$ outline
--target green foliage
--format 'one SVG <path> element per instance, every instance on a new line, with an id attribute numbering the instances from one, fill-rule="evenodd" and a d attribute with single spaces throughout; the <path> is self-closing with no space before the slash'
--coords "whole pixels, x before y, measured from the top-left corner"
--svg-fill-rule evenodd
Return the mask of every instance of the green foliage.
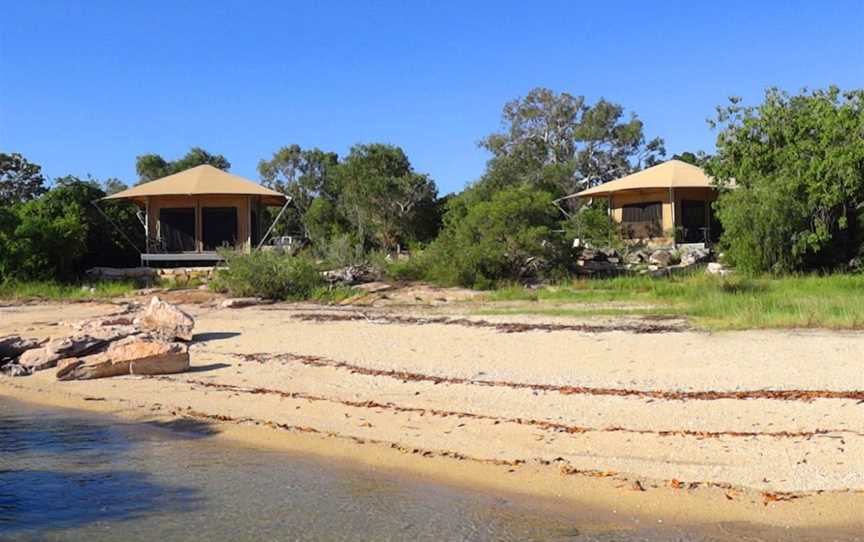
<path id="1" fill-rule="evenodd" d="M 610 217 L 607 200 L 599 200 L 590 205 L 586 205 L 576 210 L 565 223 L 565 228 L 568 238 L 579 239 L 594 246 L 611 247 L 619 248 L 623 246 L 619 225 Z"/>
<path id="2" fill-rule="evenodd" d="M 24 202 L 39 196 L 47 190 L 45 186 L 45 179 L 41 172 L 41 166 L 30 162 L 20 154 L 16 153 L 8 154 L 0 152 L 0 207 L 5 207 Z"/>
<path id="3" fill-rule="evenodd" d="M 534 88 L 526 97 L 507 103 L 503 111 L 504 132 L 490 135 L 480 143 L 494 155 L 484 181 L 499 187 L 508 184 L 528 182 L 550 192 L 557 197 L 571 194 L 581 187 L 598 184 L 620 177 L 636 170 L 656 164 L 665 153 L 663 142 L 659 137 L 646 142 L 642 122 L 634 115 L 625 118 L 623 107 L 602 99 L 591 106 L 583 96 L 574 96 L 567 93 L 558 94 L 546 88 Z"/>
<path id="4" fill-rule="evenodd" d="M 552 196 L 548 193 L 526 186 L 503 189 L 487 200 L 465 202 L 462 195 L 454 199 L 446 216 L 444 229 L 439 237 L 422 256 L 428 263 L 427 277 L 438 282 L 485 288 L 492 287 L 498 280 L 519 280 L 531 276 L 548 274 L 560 263 L 563 250 L 552 241 L 558 213 L 552 203 Z"/>
<path id="5" fill-rule="evenodd" d="M 97 183 L 82 181 L 74 177 L 65 177 L 56 180 L 53 188 L 40 197 L 11 207 L 0 213 L 0 278 L 5 279 L 70 281 L 80 277 L 87 268 L 99 265 L 128 265 L 137 263 L 136 251 L 91 203 L 105 196 Z M 105 212 L 119 227 L 129 230 L 127 234 L 143 236 L 132 205 L 120 203 L 106 205 Z"/>
<path id="6" fill-rule="evenodd" d="M 861 237 L 857 219 L 864 197 L 864 91 L 841 92 L 837 87 L 794 95 L 769 88 L 762 104 L 754 107 L 741 106 L 739 99 L 732 99 L 730 107 L 719 108 L 715 125 L 721 128 L 717 141 L 717 154 L 708 162 L 707 169 L 723 187 L 734 181 L 738 188 L 722 195 L 715 207 L 724 229 L 722 241 L 729 262 L 744 270 L 754 272 L 786 272 L 813 267 L 833 266 L 846 261 L 860 253 Z"/>
<path id="7" fill-rule="evenodd" d="M 139 176 L 138 184 L 154 180 L 205 164 L 224 170 L 230 169 L 231 164 L 223 155 L 214 155 L 199 147 L 193 147 L 188 153 L 179 159 L 172 161 L 168 161 L 158 154 L 147 154 L 136 157 L 136 171 Z"/>
<path id="8" fill-rule="evenodd" d="M 255 251 L 251 253 L 224 253 L 228 267 L 218 270 L 210 286 L 216 291 L 225 292 L 238 297 L 256 296 L 269 299 L 286 300 L 309 299 L 315 291 L 325 285 L 324 281 L 315 262 L 306 256 L 292 256 L 276 251 Z"/>
<path id="9" fill-rule="evenodd" d="M 427 175 L 416 173 L 401 148 L 383 144 L 355 145 L 336 171 L 340 188 L 339 209 L 354 229 L 358 238 L 368 245 L 389 250 L 418 239 L 419 225 L 419 210 L 433 205 L 438 192 L 435 184 Z"/>
<path id="10" fill-rule="evenodd" d="M 322 206 L 334 210 L 339 191 L 333 173 L 339 161 L 336 153 L 322 151 L 318 149 L 303 150 L 297 144 L 281 148 L 275 152 L 270 160 L 261 160 L 258 165 L 258 170 L 264 184 L 291 197 L 291 204 L 285 216 L 277 227 L 276 235 L 291 233 L 301 233 L 306 237 L 314 241 L 327 238 L 331 229 L 329 224 L 338 222 L 338 218 L 332 211 L 322 215 Z M 321 229 L 322 217 L 327 225 Z"/>

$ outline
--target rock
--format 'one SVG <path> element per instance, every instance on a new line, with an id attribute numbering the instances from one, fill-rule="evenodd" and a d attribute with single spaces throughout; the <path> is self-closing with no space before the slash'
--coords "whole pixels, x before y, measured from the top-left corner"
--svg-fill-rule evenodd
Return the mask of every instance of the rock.
<path id="1" fill-rule="evenodd" d="M 28 350 L 22 353 L 18 360 L 19 364 L 33 371 L 38 371 L 54 367 L 59 360 L 90 353 L 104 347 L 110 342 L 137 332 L 135 328 L 130 326 L 106 329 L 99 333 L 78 333 L 71 336 L 53 338 L 43 347 Z"/>
<path id="2" fill-rule="evenodd" d="M 154 296 L 144 312 L 137 321 L 137 325 L 143 330 L 148 331 L 165 340 L 171 340 L 178 339 L 186 341 L 192 341 L 194 322 L 192 317 L 175 305 L 160 300 L 158 296 Z"/>
<path id="3" fill-rule="evenodd" d="M 28 368 L 16 363 L 5 365 L 2 370 L 5 375 L 12 377 L 17 377 L 30 375 L 32 372 L 32 370 Z"/>
<path id="4" fill-rule="evenodd" d="M 57 372 L 58 381 L 85 380 L 125 375 L 147 375 L 179 373 L 189 369 L 188 345 L 177 342 L 164 342 L 145 339 L 125 342 L 124 344 L 116 344 L 104 352 L 76 359 L 64 360 L 63 365 Z"/>
<path id="5" fill-rule="evenodd" d="M 624 261 L 629 264 L 637 265 L 648 261 L 649 255 L 645 251 L 641 250 L 636 250 L 628 253 L 624 257 Z"/>
<path id="6" fill-rule="evenodd" d="M 672 256 L 670 252 L 665 250 L 655 250 L 650 256 L 648 260 L 651 264 L 654 264 L 660 266 L 668 266 L 672 259 Z"/>
<path id="7" fill-rule="evenodd" d="M 86 274 L 90 277 L 105 280 L 126 280 L 134 278 L 156 278 L 157 272 L 155 269 L 147 267 L 124 268 L 98 267 L 94 267 L 86 270 Z"/>
<path id="8" fill-rule="evenodd" d="M 393 286 L 389 284 L 381 282 L 373 282 L 369 283 L 363 284 L 357 286 L 356 289 L 363 291 L 367 293 L 376 293 L 391 290 L 393 289 Z"/>
<path id="9" fill-rule="evenodd" d="M 270 304 L 274 301 L 255 297 L 249 297 L 245 298 L 232 298 L 223 300 L 220 305 L 221 308 L 240 308 L 264 304 Z"/>
<path id="10" fill-rule="evenodd" d="M 726 276 L 732 274 L 733 270 L 729 269 L 719 262 L 712 262 L 707 264 L 706 270 L 706 274 L 720 276 Z"/>
<path id="11" fill-rule="evenodd" d="M 0 361 L 7 359 L 16 358 L 26 351 L 32 349 L 38 348 L 42 343 L 39 341 L 28 339 L 24 339 L 17 335 L 6 336 L 0 337 Z"/>
<path id="12" fill-rule="evenodd" d="M 710 258 L 711 254 L 709 250 L 704 248 L 697 248 L 686 251 L 681 257 L 681 264 L 684 266 L 689 266 L 708 261 Z"/>

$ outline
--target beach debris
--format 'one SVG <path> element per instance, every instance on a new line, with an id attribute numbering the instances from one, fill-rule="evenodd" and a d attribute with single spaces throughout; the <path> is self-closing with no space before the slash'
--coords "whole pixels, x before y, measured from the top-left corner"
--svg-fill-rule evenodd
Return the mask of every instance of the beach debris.
<path id="1" fill-rule="evenodd" d="M 267 300 L 257 297 L 244 297 L 242 298 L 229 298 L 221 302 L 220 307 L 223 308 L 231 308 L 235 309 L 264 304 L 271 304 L 275 301 Z"/>
<path id="2" fill-rule="evenodd" d="M 188 345 L 178 342 L 166 342 L 149 339 L 135 339 L 133 340 L 116 343 L 103 352 L 84 357 L 64 360 L 59 364 L 60 368 L 57 373 L 58 380 L 85 380 L 126 375 L 153 375 L 185 372 L 189 367 Z"/>
<path id="3" fill-rule="evenodd" d="M 362 264 L 358 265 L 350 265 L 340 268 L 324 271 L 321 274 L 325 281 L 332 284 L 341 284 L 350 285 L 363 282 L 367 282 L 373 274 L 371 268 L 367 265 Z"/>
<path id="4" fill-rule="evenodd" d="M 154 296 L 140 317 L 135 322 L 140 329 L 147 331 L 165 340 L 172 340 L 177 339 L 185 341 L 191 341 L 194 324 L 194 320 L 191 316 L 175 305 L 161 300 L 158 296 Z"/>
<path id="5" fill-rule="evenodd" d="M 687 328 L 683 325 L 647 323 L 619 324 L 612 325 L 584 324 L 534 324 L 514 322 L 494 322 L 464 318 L 438 317 L 418 317 L 387 314 L 369 315 L 358 312 L 350 313 L 318 313 L 300 314 L 292 317 L 298 320 L 314 322 L 343 321 L 364 321 L 377 324 L 440 325 L 457 326 L 479 328 L 491 328 L 498 332 L 508 334 L 535 331 L 551 332 L 556 331 L 571 331 L 589 333 L 598 333 L 620 331 L 644 334 L 684 332 Z"/>

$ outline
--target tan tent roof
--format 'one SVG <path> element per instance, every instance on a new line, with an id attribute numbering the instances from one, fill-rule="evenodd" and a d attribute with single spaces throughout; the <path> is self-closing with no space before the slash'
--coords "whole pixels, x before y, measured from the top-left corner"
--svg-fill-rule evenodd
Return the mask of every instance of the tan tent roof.
<path id="1" fill-rule="evenodd" d="M 136 186 L 104 198 L 108 200 L 117 199 L 130 199 L 142 204 L 147 197 L 154 196 L 181 195 L 185 196 L 204 195 L 239 195 L 262 196 L 262 203 L 269 205 L 281 205 L 288 199 L 283 194 L 264 187 L 252 181 L 229 173 L 209 165 L 201 165 L 181 172 Z"/>
<path id="2" fill-rule="evenodd" d="M 670 160 L 663 163 L 613 181 L 608 182 L 580 192 L 571 196 L 583 198 L 594 197 L 605 197 L 611 193 L 628 190 L 666 188 L 714 188 L 712 181 L 701 168 L 678 160 Z"/>

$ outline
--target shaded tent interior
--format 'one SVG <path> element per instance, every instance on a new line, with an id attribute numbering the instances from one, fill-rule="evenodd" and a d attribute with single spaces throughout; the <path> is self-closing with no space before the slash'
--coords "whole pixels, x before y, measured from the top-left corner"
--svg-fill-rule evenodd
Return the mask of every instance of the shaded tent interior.
<path id="1" fill-rule="evenodd" d="M 288 202 L 286 196 L 251 181 L 208 165 L 202 165 L 179 173 L 133 187 L 104 198 L 108 200 L 130 200 L 143 209 L 143 222 L 146 233 L 146 247 L 141 256 L 143 266 L 155 262 L 188 262 L 192 261 L 211 262 L 220 260 L 218 249 L 231 249 L 249 252 L 260 243 L 262 235 L 266 233 L 268 225 L 263 223 L 265 217 L 264 208 L 268 206 L 286 206 Z"/>
<path id="2" fill-rule="evenodd" d="M 567 197 L 584 199 L 607 198 L 611 217 L 620 225 L 623 236 L 628 240 L 656 243 L 709 243 L 717 240 L 721 232 L 711 204 L 716 200 L 719 193 L 711 178 L 699 167 L 677 160 L 670 160 L 661 164 L 624 177 L 585 190 Z"/>

